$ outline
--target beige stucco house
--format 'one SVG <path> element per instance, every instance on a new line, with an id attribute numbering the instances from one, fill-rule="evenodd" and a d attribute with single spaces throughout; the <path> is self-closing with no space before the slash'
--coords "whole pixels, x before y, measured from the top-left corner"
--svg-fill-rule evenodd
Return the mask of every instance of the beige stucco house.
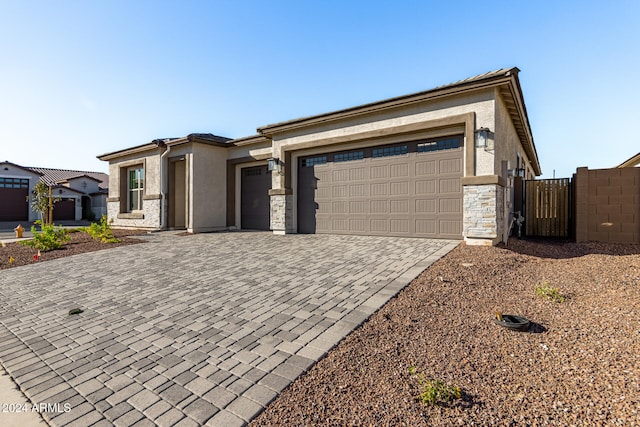
<path id="1" fill-rule="evenodd" d="M 0 165 L 0 221 L 29 223 L 39 219 L 39 214 L 31 208 L 34 198 L 33 191 L 36 184 L 42 182 L 52 189 L 52 193 L 57 201 L 54 206 L 53 215 L 54 221 L 74 221 L 99 218 L 106 213 L 106 201 L 108 192 L 109 178 L 107 174 L 99 172 L 21 166 L 4 160 Z"/>
<path id="2" fill-rule="evenodd" d="M 109 161 L 111 182 L 107 203 L 109 216 L 115 226 L 155 229 L 186 229 L 192 232 L 234 229 L 272 230 L 276 234 L 301 233 L 327 233 L 465 239 L 469 244 L 493 244 L 506 239 L 513 208 L 513 176 L 533 178 L 541 173 L 516 67 L 491 72 L 425 91 L 337 111 L 260 127 L 257 135 L 231 140 L 210 134 L 192 134 L 185 137 L 156 140 L 146 144 L 98 156 L 101 160 Z"/>

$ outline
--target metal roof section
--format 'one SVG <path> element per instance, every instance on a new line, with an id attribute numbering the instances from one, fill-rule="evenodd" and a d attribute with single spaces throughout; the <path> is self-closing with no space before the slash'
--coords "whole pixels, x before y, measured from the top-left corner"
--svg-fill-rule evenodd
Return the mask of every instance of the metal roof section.
<path id="1" fill-rule="evenodd" d="M 505 68 L 471 77 L 424 91 L 409 94 L 330 112 L 285 121 L 260 127 L 257 129 L 260 134 L 267 135 L 311 124 L 367 113 L 374 111 L 434 98 L 438 96 L 449 95 L 484 86 L 492 86 L 495 79 L 507 79 L 514 74 L 517 76 L 519 69 L 515 67 L 506 69 Z"/>
<path id="2" fill-rule="evenodd" d="M 27 172 L 33 173 L 37 175 L 44 175 L 41 173 L 36 171 L 31 168 L 26 167 L 18 165 L 14 163 L 7 161 L 2 161 L 4 162 L 0 162 L 0 167 L 2 167 L 2 165 L 7 165 L 23 170 Z"/>
<path id="3" fill-rule="evenodd" d="M 109 184 L 109 178 L 108 174 L 100 172 L 84 171 L 59 169 L 32 167 L 25 168 L 41 175 L 41 181 L 50 186 L 54 186 L 62 182 L 65 182 L 71 179 L 79 178 L 85 176 L 99 182 L 99 187 L 108 188 Z"/>

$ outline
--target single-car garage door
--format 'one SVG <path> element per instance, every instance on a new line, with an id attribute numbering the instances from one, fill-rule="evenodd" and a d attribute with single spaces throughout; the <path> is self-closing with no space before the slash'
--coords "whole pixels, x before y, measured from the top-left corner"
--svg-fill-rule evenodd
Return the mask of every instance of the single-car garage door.
<path id="1" fill-rule="evenodd" d="M 29 209 L 28 197 L 29 179 L 9 178 L 0 177 L 0 221 L 28 221 Z"/>
<path id="2" fill-rule="evenodd" d="M 456 136 L 317 155 L 300 158 L 298 180 L 298 233 L 323 233 L 398 236 L 460 239 L 462 232 L 462 202 L 463 136 Z"/>
<path id="3" fill-rule="evenodd" d="M 56 202 L 53 207 L 53 221 L 70 220 L 75 220 L 75 199 L 71 198 L 63 199 Z"/>
<path id="4" fill-rule="evenodd" d="M 272 185 L 271 174 L 266 165 L 262 166 L 241 168 L 241 229 L 266 230 L 270 230 L 270 199 L 268 193 Z"/>

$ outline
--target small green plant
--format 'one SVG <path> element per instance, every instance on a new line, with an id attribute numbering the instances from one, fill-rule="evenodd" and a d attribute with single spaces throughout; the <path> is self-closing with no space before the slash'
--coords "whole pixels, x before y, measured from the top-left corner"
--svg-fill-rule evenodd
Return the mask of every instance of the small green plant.
<path id="1" fill-rule="evenodd" d="M 540 282 L 534 291 L 537 295 L 545 297 L 557 303 L 561 303 L 565 301 L 566 297 L 560 293 L 558 288 L 553 288 L 549 280 L 545 280 Z"/>
<path id="2" fill-rule="evenodd" d="M 105 243 L 118 243 L 119 241 L 114 235 L 106 215 L 103 215 L 101 218 L 99 223 L 93 223 L 88 227 L 81 229 L 89 234 L 90 234 L 93 239 L 99 240 Z"/>
<path id="3" fill-rule="evenodd" d="M 57 228 L 51 224 L 43 224 L 43 221 L 38 220 L 34 222 L 41 227 L 39 232 L 34 224 L 31 228 L 31 232 L 33 235 L 33 239 L 29 240 L 21 241 L 20 244 L 40 250 L 47 251 L 61 248 L 64 244 L 70 240 L 67 229 L 61 228 Z"/>
<path id="4" fill-rule="evenodd" d="M 412 376 L 416 377 L 420 385 L 420 391 L 419 400 L 426 405 L 447 405 L 456 399 L 460 399 L 462 394 L 460 387 L 449 385 L 438 379 L 426 379 L 423 374 L 417 372 L 415 367 L 411 366 L 408 371 Z"/>

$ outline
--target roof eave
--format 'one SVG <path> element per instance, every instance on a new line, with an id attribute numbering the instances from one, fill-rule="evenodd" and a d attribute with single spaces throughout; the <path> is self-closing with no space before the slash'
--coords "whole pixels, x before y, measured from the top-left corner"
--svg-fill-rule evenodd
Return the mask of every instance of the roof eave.
<path id="1" fill-rule="evenodd" d="M 621 168 L 634 167 L 639 164 L 640 164 L 640 153 L 638 153 L 627 160 L 618 165 L 617 168 Z"/>
<path id="2" fill-rule="evenodd" d="M 507 108 L 519 138 L 537 176 L 542 175 L 542 172 L 530 125 L 521 87 L 516 74 L 512 75 L 507 85 L 503 85 L 500 87 L 502 98 L 508 97 Z"/>
<path id="3" fill-rule="evenodd" d="M 19 169 L 26 171 L 36 175 L 43 176 L 44 174 L 40 172 L 33 170 L 27 167 L 24 167 L 8 161 L 2 161 L 0 164 L 7 164 Z"/>
<path id="4" fill-rule="evenodd" d="M 402 96 L 318 115 L 310 116 L 264 126 L 257 129 L 258 133 L 270 137 L 276 134 L 338 120 L 343 120 L 349 118 L 380 111 L 432 100 L 446 96 L 450 96 L 492 87 L 508 82 L 518 72 L 518 68 L 511 68 L 503 73 L 482 79 L 469 81 L 448 85 L 417 93 Z"/>
<path id="5" fill-rule="evenodd" d="M 145 144 L 116 151 L 103 154 L 96 156 L 99 160 L 108 161 L 125 156 L 142 153 L 150 150 L 159 148 L 161 146 L 155 142 Z"/>
<path id="6" fill-rule="evenodd" d="M 253 136 L 244 137 L 231 140 L 230 143 L 235 146 L 243 146 L 270 142 L 269 138 L 263 135 L 251 135 Z"/>

